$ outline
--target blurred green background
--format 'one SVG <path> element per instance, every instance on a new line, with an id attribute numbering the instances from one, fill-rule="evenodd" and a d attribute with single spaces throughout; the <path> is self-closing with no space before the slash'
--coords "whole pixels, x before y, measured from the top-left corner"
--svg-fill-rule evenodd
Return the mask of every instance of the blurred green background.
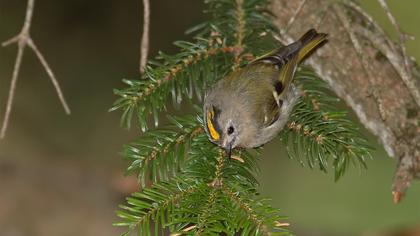
<path id="1" fill-rule="evenodd" d="M 112 88 L 122 88 L 121 78 L 137 78 L 142 9 L 141 1 L 81 0 L 63 1 L 37 0 L 32 27 L 32 36 L 54 70 L 72 110 L 72 116 L 65 115 L 47 76 L 31 51 L 25 52 L 9 128 L 6 139 L 0 141 L 0 235 L 12 236 L 29 235 L 117 235 L 121 230 L 110 225 L 116 219 L 114 212 L 127 194 L 135 189 L 135 179 L 121 177 L 126 165 L 118 155 L 122 145 L 132 140 L 140 134 L 138 130 L 127 131 L 119 127 L 120 112 L 107 113 L 115 98 L 112 93 Z M 319 171 L 300 167 L 296 161 L 288 159 L 279 147 L 279 142 L 273 142 L 266 146 L 261 162 L 261 193 L 273 199 L 273 204 L 289 216 L 293 231 L 298 235 L 393 235 L 381 233 L 420 227 L 420 185 L 417 181 L 411 187 L 405 200 L 399 205 L 392 204 L 390 191 L 395 163 L 377 143 L 375 138 L 367 134 L 375 148 L 374 159 L 368 162 L 369 170 L 360 172 L 357 168 L 352 168 L 341 181 L 335 183 L 331 174 L 324 174 Z M 170 53 L 177 52 L 172 44 L 173 40 L 188 39 L 183 33 L 185 29 L 205 19 L 202 13 L 204 6 L 200 0 L 153 0 L 151 23 L 151 56 L 160 50 Z M 404 31 L 416 36 L 416 40 L 407 42 L 408 53 L 420 60 L 420 1 L 415 0 L 389 1 L 390 7 Z M 4 41 L 19 32 L 22 25 L 26 4 L 26 0 L 0 0 L 0 40 Z M 16 50 L 16 45 L 0 49 L 0 114 L 3 118 Z M 375 0 L 361 1 L 363 7 L 395 38 L 395 33 Z"/>

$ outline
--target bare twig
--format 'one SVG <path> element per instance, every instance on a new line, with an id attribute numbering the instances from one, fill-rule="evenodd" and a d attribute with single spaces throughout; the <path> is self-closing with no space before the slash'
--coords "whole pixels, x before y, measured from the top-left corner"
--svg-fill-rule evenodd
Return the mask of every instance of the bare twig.
<path id="1" fill-rule="evenodd" d="M 405 59 L 405 63 L 407 71 L 411 71 L 410 70 L 406 53 L 406 50 L 404 44 L 406 40 L 406 35 L 402 32 L 400 27 L 395 18 L 392 14 L 385 0 L 378 0 L 379 3 L 384 10 L 388 18 L 395 29 L 399 35 L 400 46 Z"/>
<path id="2" fill-rule="evenodd" d="M 298 16 L 301 11 L 307 0 L 301 0 L 301 1 L 298 7 L 295 11 L 292 16 L 289 20 L 286 26 L 281 30 L 281 34 L 283 35 L 286 34 L 295 21 L 296 17 Z"/>
<path id="3" fill-rule="evenodd" d="M 4 138 L 7 129 L 13 101 L 16 85 L 18 75 L 24 51 L 24 44 L 19 42 L 18 47 L 18 51 L 16 59 L 14 68 L 10 87 L 9 92 L 6 108 L 1 131 L 0 134 L 0 139 Z"/>
<path id="4" fill-rule="evenodd" d="M 27 43 L 28 45 L 34 52 L 43 66 L 45 70 L 49 76 L 54 86 L 59 98 L 66 113 L 69 114 L 71 113 L 70 109 L 66 102 L 63 94 L 61 90 L 58 82 L 52 70 L 43 55 L 39 50 L 36 45 L 30 37 L 29 36 Z"/>
<path id="5" fill-rule="evenodd" d="M 30 35 L 30 28 L 31 24 L 35 0 L 28 0 L 24 24 L 20 33 L 8 40 L 2 43 L 2 46 L 5 47 L 15 43 L 18 45 L 18 51 L 14 67 L 13 72 L 6 109 L 0 134 L 0 138 L 4 138 L 8 125 L 15 92 L 17 80 L 20 69 L 22 59 L 26 46 L 29 46 L 34 52 L 37 56 L 50 78 L 53 84 L 66 113 L 70 115 L 70 110 L 64 98 L 63 94 L 57 81 L 51 69 L 42 54 L 36 46 L 32 39 Z"/>
<path id="6" fill-rule="evenodd" d="M 409 38 L 407 34 L 403 33 L 395 18 L 392 14 L 386 2 L 386 0 L 378 0 L 379 3 L 384 10 L 388 18 L 393 26 L 397 32 L 399 36 L 399 44 L 402 55 L 406 73 L 406 76 L 403 76 L 402 78 L 404 82 L 410 91 L 411 94 L 414 98 L 418 106 L 420 106 L 420 93 L 415 83 L 412 78 L 412 76 L 409 59 L 408 58 L 405 46 L 404 45 L 407 38 Z"/>
<path id="7" fill-rule="evenodd" d="M 150 4 L 149 0 L 143 0 L 143 29 L 141 42 L 140 51 L 140 74 L 143 74 L 144 72 L 147 60 L 149 47 L 149 37 L 150 17 Z"/>
<path id="8" fill-rule="evenodd" d="M 362 16 L 363 16 L 366 21 L 373 26 L 374 26 L 375 30 L 379 32 L 380 34 L 385 36 L 386 35 L 383 29 L 375 22 L 373 18 L 362 9 L 359 5 L 354 2 L 350 0 L 347 0 L 343 2 L 343 3 L 348 6 L 352 9 L 354 10 Z M 383 38 L 386 42 L 386 43 L 394 52 L 395 53 L 397 52 L 395 48 L 395 44 L 387 37 L 383 37 Z"/>

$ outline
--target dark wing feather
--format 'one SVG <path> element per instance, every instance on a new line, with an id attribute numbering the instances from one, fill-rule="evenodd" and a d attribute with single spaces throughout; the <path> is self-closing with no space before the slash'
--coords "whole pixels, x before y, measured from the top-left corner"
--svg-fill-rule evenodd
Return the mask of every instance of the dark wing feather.
<path id="1" fill-rule="evenodd" d="M 298 65 L 301 61 L 311 53 L 326 40 L 327 35 L 322 33 L 317 33 L 315 29 L 310 29 L 297 41 L 286 46 L 280 48 L 255 60 L 249 64 L 249 67 L 257 67 L 262 65 L 260 64 L 272 65 L 272 70 L 276 70 L 279 75 L 271 78 L 271 83 L 275 92 L 273 95 L 273 100 L 270 100 L 264 107 L 264 125 L 270 125 L 278 119 L 285 94 L 289 91 L 289 87 L 291 83 Z"/>

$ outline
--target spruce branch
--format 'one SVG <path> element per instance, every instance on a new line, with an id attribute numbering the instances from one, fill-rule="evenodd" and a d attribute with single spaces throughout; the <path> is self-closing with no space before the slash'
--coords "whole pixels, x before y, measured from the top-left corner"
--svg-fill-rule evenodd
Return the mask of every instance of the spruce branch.
<path id="1" fill-rule="evenodd" d="M 216 201 L 217 195 L 218 193 L 217 188 L 213 188 L 210 193 L 206 202 L 206 203 L 203 208 L 203 213 L 199 214 L 197 227 L 196 226 L 196 231 L 194 235 L 201 236 L 199 235 L 204 235 L 204 234 L 209 227 L 208 226 L 211 220 L 210 216 L 211 218 L 214 212 L 214 205 Z"/>
<path id="2" fill-rule="evenodd" d="M 235 16 L 236 22 L 235 32 L 234 35 L 237 41 L 236 42 L 235 46 L 239 48 L 243 48 L 243 42 L 245 35 L 245 23 L 246 25 L 245 18 L 245 12 L 243 7 L 244 1 L 245 0 L 236 0 Z M 240 53 L 242 52 L 238 52 L 235 56 L 234 61 L 234 67 L 235 67 L 239 66 L 240 62 Z"/>
<path id="3" fill-rule="evenodd" d="M 209 222 L 214 214 L 215 209 L 214 205 L 217 200 L 218 194 L 220 189 L 223 185 L 223 181 L 222 174 L 225 163 L 225 156 L 223 151 L 219 150 L 217 159 L 216 170 L 214 178 L 212 182 L 207 184 L 212 188 L 210 192 L 205 205 L 203 209 L 203 212 L 199 214 L 197 227 L 196 230 L 195 235 L 202 235 L 207 232 L 209 228 Z M 215 221 L 217 223 L 221 220 L 219 219 Z"/>
<path id="4" fill-rule="evenodd" d="M 124 158 L 131 162 L 127 170 L 128 173 L 137 172 L 138 174 L 138 180 L 143 188 L 146 184 L 146 180 L 150 179 L 156 182 L 163 180 L 167 180 L 176 175 L 185 158 L 188 156 L 189 146 L 190 144 L 196 136 L 203 133 L 202 123 L 194 116 L 188 116 L 186 117 L 169 117 L 172 125 L 159 129 L 148 132 L 140 139 L 128 145 L 124 146 L 123 153 Z"/>
<path id="5" fill-rule="evenodd" d="M 174 43 L 183 50 L 180 54 L 169 56 L 161 52 L 156 61 L 151 62 L 155 67 L 150 66 L 146 68 L 144 76 L 148 80 L 123 80 L 129 87 L 122 90 L 114 90 L 114 93 L 120 97 L 114 104 L 110 111 L 119 109 L 123 109 L 123 115 L 121 119 L 121 124 L 130 129 L 133 114 L 137 115 L 140 126 L 143 132 L 148 129 L 147 122 L 147 116 L 152 113 L 156 127 L 158 124 L 158 116 L 161 111 L 166 109 L 165 102 L 170 94 L 176 107 L 180 104 L 184 96 L 192 99 L 194 91 L 200 100 L 202 97 L 203 90 L 217 78 L 221 72 L 215 68 L 217 60 L 225 60 L 225 54 L 235 53 L 237 49 L 234 47 L 215 44 L 212 40 L 200 40 L 196 43 L 192 43 L 180 41 Z"/>
<path id="6" fill-rule="evenodd" d="M 287 147 L 288 154 L 293 159 L 298 159 L 301 164 L 306 165 L 299 157 L 306 156 L 306 163 L 311 168 L 318 166 L 320 170 L 326 172 L 329 165 L 328 162 L 332 160 L 332 166 L 335 172 L 335 179 L 338 180 L 344 174 L 350 163 L 354 164 L 358 163 L 362 168 L 366 168 L 366 159 L 371 158 L 370 151 L 371 149 L 365 140 L 358 131 L 358 128 L 346 117 L 347 113 L 334 108 L 337 103 L 338 99 L 328 94 L 328 86 L 322 81 L 312 72 L 306 68 L 301 68 L 298 72 L 295 78 L 296 84 L 301 91 L 301 97 L 293 112 L 287 125 L 281 136 L 284 143 Z"/>
<path id="7" fill-rule="evenodd" d="M 208 1 L 209 11 L 213 16 L 211 20 L 190 29 L 188 33 L 197 32 L 195 43 L 178 41 L 174 44 L 181 49 L 181 53 L 171 56 L 162 53 L 146 67 L 144 75 L 147 81 L 122 80 L 130 87 L 122 90 L 114 90 L 115 94 L 120 97 L 110 110 L 124 109 L 120 124 L 130 129 L 133 114 L 136 114 L 142 131 L 147 131 L 147 115 L 152 114 L 156 126 L 158 125 L 158 113 L 166 109 L 164 102 L 171 93 L 173 102 L 176 107 L 180 104 L 184 96 L 192 98 L 194 92 L 200 101 L 204 90 L 222 75 L 231 69 L 231 65 L 244 60 L 252 60 L 253 55 L 258 55 L 274 47 L 271 32 L 276 31 L 268 18 L 264 9 L 266 2 L 261 0 L 252 3 L 248 1 L 219 1 Z M 246 24 L 243 22 L 250 22 L 254 26 L 242 29 Z M 232 17 L 230 12 L 225 12 L 229 7 L 237 17 Z M 239 31 L 232 36 L 232 32 L 236 32 L 237 28 Z M 247 52 L 242 54 L 246 46 Z M 244 9 L 239 11 L 240 5 Z M 232 55 L 235 60 L 231 60 Z"/>
<path id="8" fill-rule="evenodd" d="M 266 0 L 208 0 L 208 12 L 213 15 L 211 19 L 190 29 L 188 33 L 196 33 L 194 43 L 182 41 L 174 43 L 182 50 L 177 54 L 171 55 L 160 53 L 156 60 L 150 61 L 143 76 L 146 80 L 124 80 L 128 88 L 114 91 L 119 97 L 111 110 L 123 109 L 122 122 L 128 126 L 133 116 L 137 118 L 139 125 L 145 132 L 142 138 L 125 147 L 122 155 L 131 161 L 128 172 L 139 172 L 139 181 L 144 183 L 147 177 L 151 177 L 153 185 L 138 193 L 158 206 L 171 206 L 163 221 L 148 205 L 144 208 L 132 210 L 128 207 L 129 215 L 122 213 L 123 220 L 122 224 L 138 230 L 140 234 L 157 233 L 159 228 L 170 231 L 172 236 L 187 235 L 236 235 L 278 235 L 289 234 L 284 228 L 289 225 L 279 211 L 273 208 L 263 199 L 256 198 L 258 182 L 255 176 L 258 172 L 258 149 L 254 154 L 244 150 L 234 150 L 230 159 L 226 158 L 224 150 L 209 142 L 203 128 L 203 119 L 200 115 L 169 118 L 170 125 L 154 130 L 147 130 L 147 117 L 153 115 L 156 127 L 159 116 L 171 94 L 176 107 L 185 96 L 191 99 L 194 92 L 200 100 L 204 90 L 233 69 L 246 64 L 248 60 L 279 46 L 275 39 L 277 32 L 270 19 Z M 318 80 L 318 76 L 310 69 L 302 68 L 295 78 L 295 85 L 301 89 L 302 96 L 292 115 L 288 126 L 281 135 L 284 139 L 291 155 L 298 156 L 305 156 L 310 167 L 318 166 L 325 171 L 330 163 L 335 169 L 336 179 L 343 175 L 350 163 L 355 162 L 365 167 L 365 158 L 369 157 L 369 148 L 345 113 L 335 108 L 337 99 L 328 92 L 329 88 Z M 196 186 L 195 190 L 184 194 L 175 201 L 169 200 L 164 189 L 153 191 L 158 198 L 150 196 L 150 189 L 157 185 L 168 182 L 181 184 L 176 192 L 189 186 Z M 308 2 L 304 1 L 295 13 L 297 15 Z M 138 219 L 142 219 L 147 212 L 146 220 L 138 223 Z M 127 225 L 126 218 L 135 219 Z M 156 229 L 149 228 L 153 221 Z M 172 205 L 166 202 L 177 202 Z M 140 205 L 145 203 L 141 200 Z"/>
<path id="9" fill-rule="evenodd" d="M 2 126 L 0 133 L 0 137 L 1 139 L 5 137 L 6 132 L 9 122 L 10 115 L 16 88 L 17 81 L 20 70 L 22 58 L 26 47 L 28 46 L 35 54 L 38 58 L 48 75 L 50 79 L 53 84 L 58 96 L 61 103 L 67 115 L 71 113 L 69 106 L 67 104 L 58 82 L 52 70 L 43 55 L 38 48 L 32 38 L 30 34 L 30 28 L 31 26 L 34 7 L 35 0 L 28 0 L 27 5 L 25 17 L 24 24 L 19 34 L 6 41 L 2 43 L 2 46 L 5 47 L 15 43 L 18 45 L 18 50 L 12 76 L 6 108 Z"/>
<path id="10" fill-rule="evenodd" d="M 239 161 L 234 159 L 225 160 L 226 158 L 222 159 L 221 149 L 210 143 L 206 135 L 196 137 L 190 146 L 189 158 L 182 169 L 183 174 L 189 178 L 202 181 L 207 183 L 211 183 L 211 185 L 219 185 L 219 181 L 230 186 L 239 183 L 244 187 L 249 188 L 259 185 L 254 175 L 259 171 L 256 158 L 258 153 L 254 155 L 246 151 L 241 151 L 235 150 L 232 155 L 240 158 L 243 161 Z M 220 174 L 221 178 L 215 178 Z"/>
<path id="11" fill-rule="evenodd" d="M 226 162 L 224 154 L 220 149 L 216 155 L 216 163 L 214 173 L 212 173 L 212 181 L 208 183 L 206 179 L 201 180 L 207 187 L 200 192 L 201 196 L 199 201 L 196 196 L 191 200 L 195 201 L 194 206 L 198 202 L 202 202 L 193 213 L 189 213 L 185 214 L 181 208 L 180 211 L 177 215 L 175 222 L 177 226 L 175 231 L 175 235 L 181 234 L 187 232 L 194 235 L 204 235 L 219 234 L 224 231 L 222 222 L 224 222 L 226 213 L 225 209 L 221 208 L 220 199 L 220 187 L 223 186 L 223 178 L 222 173 Z M 190 200 L 187 200 L 182 203 L 188 202 Z M 191 207 L 189 203 L 187 207 Z"/>
<path id="12" fill-rule="evenodd" d="M 270 207 L 263 199 L 253 199 L 252 190 L 250 196 L 246 196 L 240 197 L 238 192 L 235 192 L 230 189 L 226 187 L 223 187 L 222 190 L 229 200 L 232 205 L 243 214 L 238 215 L 246 223 L 249 219 L 253 224 L 245 224 L 236 226 L 240 232 L 244 235 L 253 235 L 257 234 L 264 235 L 288 235 L 288 231 L 284 227 L 290 225 L 283 221 L 287 218 L 281 215 L 280 215 L 278 210 Z"/>
<path id="13" fill-rule="evenodd" d="M 159 232 L 159 228 L 163 229 L 167 228 L 167 224 L 171 223 L 173 213 L 176 209 L 176 205 L 187 196 L 192 195 L 201 188 L 203 188 L 203 184 L 184 183 L 186 182 L 179 179 L 175 179 L 169 182 L 156 183 L 151 188 L 146 188 L 141 192 L 134 193 L 131 197 L 127 198 L 127 205 L 120 205 L 121 210 L 116 213 L 122 221 L 114 224 L 116 226 L 123 226 L 129 229 L 124 235 L 129 235 L 129 233 L 137 229 L 139 235 L 150 235 L 152 221 L 155 225 L 154 232 L 157 236 Z"/>

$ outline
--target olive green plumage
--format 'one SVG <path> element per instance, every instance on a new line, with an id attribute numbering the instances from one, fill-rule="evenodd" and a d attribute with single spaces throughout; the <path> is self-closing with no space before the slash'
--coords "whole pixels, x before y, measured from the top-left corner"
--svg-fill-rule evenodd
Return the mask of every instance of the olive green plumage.
<path id="1" fill-rule="evenodd" d="M 204 102 L 204 111 L 205 129 L 211 141 L 229 151 L 235 147 L 252 148 L 260 146 L 270 141 L 279 133 L 286 123 L 295 103 L 298 97 L 297 91 L 291 83 L 296 69 L 300 62 L 326 40 L 326 34 L 318 33 L 312 28 L 296 42 L 276 50 L 255 60 L 244 67 L 234 71 L 216 83 L 207 93 Z"/>

